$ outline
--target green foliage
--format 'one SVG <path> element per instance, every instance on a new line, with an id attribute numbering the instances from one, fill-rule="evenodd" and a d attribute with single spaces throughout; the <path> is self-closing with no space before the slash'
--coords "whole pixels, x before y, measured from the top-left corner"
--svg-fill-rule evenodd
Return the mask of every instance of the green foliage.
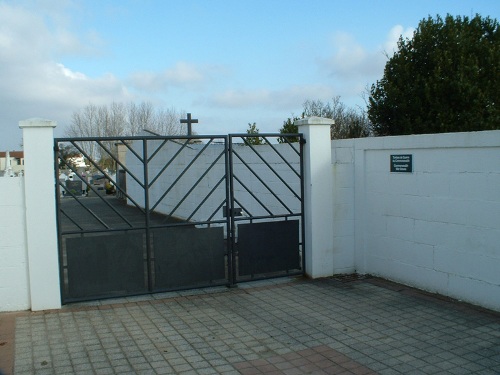
<path id="1" fill-rule="evenodd" d="M 251 145 L 260 145 L 264 144 L 264 140 L 260 137 L 256 137 L 252 135 L 254 135 L 259 134 L 259 130 L 257 127 L 255 121 L 253 124 L 249 123 L 248 124 L 247 134 L 251 135 L 253 136 L 247 137 L 246 138 L 246 142 Z"/>
<path id="2" fill-rule="evenodd" d="M 72 158 L 79 157 L 80 153 L 73 145 L 69 144 L 60 144 L 58 154 L 58 160 L 59 168 L 62 169 L 66 169 L 68 168 L 67 164 L 74 165 L 71 161 Z"/>
<path id="3" fill-rule="evenodd" d="M 371 125 L 365 112 L 359 108 L 355 109 L 347 107 L 344 103 L 340 101 L 340 95 L 333 98 L 331 103 L 329 102 L 324 103 L 320 100 L 307 100 L 303 105 L 303 116 L 306 117 L 315 116 L 333 119 L 336 123 L 331 126 L 331 139 L 337 139 L 356 138 L 367 137 L 371 135 Z"/>
<path id="4" fill-rule="evenodd" d="M 101 158 L 98 163 L 98 164 L 102 169 L 115 170 L 116 168 L 115 160 L 112 157 L 108 156 L 106 157 L 101 157 Z"/>
<path id="5" fill-rule="evenodd" d="M 397 51 L 386 64 L 383 77 L 371 86 L 368 108 L 368 116 L 373 124 L 373 129 L 376 135 L 389 135 L 488 130 L 500 128 L 500 33 L 498 21 L 476 15 L 472 18 L 447 15 L 444 20 L 439 16 L 435 19 L 429 17 L 421 21 L 411 40 L 400 38 Z"/>
<path id="6" fill-rule="evenodd" d="M 282 134 L 297 134 L 298 132 L 298 126 L 294 124 L 295 121 L 300 119 L 298 117 L 294 117 L 292 118 L 288 118 L 287 120 L 283 122 L 283 126 L 280 128 L 279 133 Z M 292 137 L 279 137 L 278 140 L 279 143 L 286 143 L 284 142 L 294 143 L 299 141 L 299 137 L 295 136 L 290 136 Z"/>

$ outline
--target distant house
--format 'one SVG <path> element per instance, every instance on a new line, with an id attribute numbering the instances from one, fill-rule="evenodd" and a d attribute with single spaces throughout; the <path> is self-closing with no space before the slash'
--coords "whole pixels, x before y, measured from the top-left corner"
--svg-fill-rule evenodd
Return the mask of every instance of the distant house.
<path id="1" fill-rule="evenodd" d="M 18 175 L 20 172 L 24 172 L 24 151 L 9 151 L 10 165 L 14 174 Z M 5 171 L 7 164 L 7 152 L 0 152 L 0 171 Z"/>

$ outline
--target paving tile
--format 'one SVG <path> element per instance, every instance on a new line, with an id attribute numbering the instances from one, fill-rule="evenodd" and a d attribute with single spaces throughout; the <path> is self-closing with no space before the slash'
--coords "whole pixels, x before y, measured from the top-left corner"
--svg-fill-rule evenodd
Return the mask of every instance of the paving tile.
<path id="1" fill-rule="evenodd" d="M 15 318 L 15 374 L 32 373 L 62 373 L 72 371 L 102 373 L 128 372 L 151 373 L 235 374 L 239 371 L 288 374 L 309 372 L 318 374 L 331 373 L 369 374 L 373 371 L 381 374 L 404 373 L 500 373 L 500 345 L 497 334 L 500 330 L 500 314 L 478 310 L 468 305 L 446 302 L 403 286 L 378 280 L 377 285 L 365 280 L 348 283 L 327 279 L 313 281 L 282 279 L 278 282 L 268 280 L 233 289 L 217 288 L 208 290 L 148 296 L 96 303 L 92 306 L 66 306 L 59 312 L 23 313 Z"/>

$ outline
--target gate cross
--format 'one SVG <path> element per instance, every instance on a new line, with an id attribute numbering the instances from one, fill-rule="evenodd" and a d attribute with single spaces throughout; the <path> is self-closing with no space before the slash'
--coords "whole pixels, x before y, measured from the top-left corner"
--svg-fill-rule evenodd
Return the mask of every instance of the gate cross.
<path id="1" fill-rule="evenodd" d="M 181 124 L 186 123 L 188 127 L 188 131 L 187 135 L 190 136 L 192 135 L 191 125 L 194 123 L 198 123 L 198 119 L 192 119 L 191 117 L 191 113 L 187 113 L 187 119 L 181 119 L 180 122 Z"/>

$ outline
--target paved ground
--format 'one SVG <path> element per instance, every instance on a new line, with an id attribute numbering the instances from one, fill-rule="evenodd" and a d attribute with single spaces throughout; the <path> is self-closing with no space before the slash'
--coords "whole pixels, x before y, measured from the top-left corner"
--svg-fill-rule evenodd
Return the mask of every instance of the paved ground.
<path id="1" fill-rule="evenodd" d="M 61 310 L 33 313 L 0 314 L 0 367 L 8 374 L 13 370 L 17 374 L 320 374 L 500 374 L 500 314 L 445 299 L 375 278 L 351 281 L 333 279 L 309 280 L 298 278 L 241 284 L 235 289 L 220 288 L 67 306 Z"/>

